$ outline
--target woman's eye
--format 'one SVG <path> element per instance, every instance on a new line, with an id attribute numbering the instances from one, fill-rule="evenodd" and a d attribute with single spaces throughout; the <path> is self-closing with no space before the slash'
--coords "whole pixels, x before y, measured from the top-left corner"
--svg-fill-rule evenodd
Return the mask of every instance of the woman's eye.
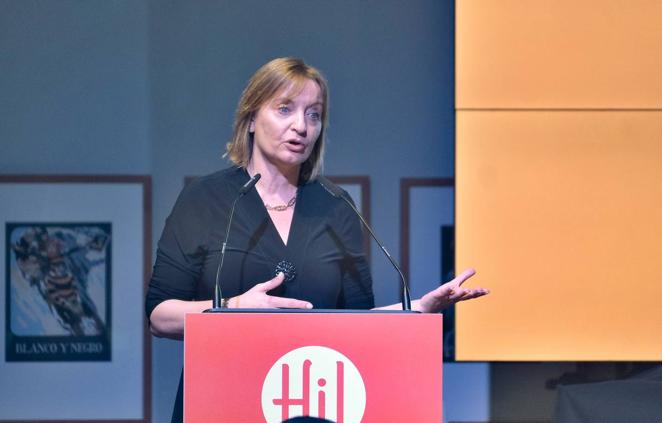
<path id="1" fill-rule="evenodd" d="M 290 108 L 289 107 L 284 105 L 279 105 L 278 108 L 279 113 L 284 114 L 288 114 L 290 112 Z"/>
<path id="2" fill-rule="evenodd" d="M 308 115 L 311 119 L 315 121 L 319 121 L 321 118 L 321 116 L 319 112 L 309 112 Z"/>

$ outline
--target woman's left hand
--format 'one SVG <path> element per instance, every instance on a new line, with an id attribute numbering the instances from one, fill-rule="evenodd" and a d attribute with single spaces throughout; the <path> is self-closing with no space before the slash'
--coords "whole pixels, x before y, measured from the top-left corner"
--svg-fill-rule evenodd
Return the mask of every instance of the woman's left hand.
<path id="1" fill-rule="evenodd" d="M 412 302 L 412 308 L 423 313 L 438 313 L 443 309 L 461 301 L 477 298 L 488 294 L 489 290 L 482 288 L 463 288 L 461 285 L 476 273 L 474 269 L 467 269 L 455 278 L 436 289 L 426 294 L 419 300 Z"/>

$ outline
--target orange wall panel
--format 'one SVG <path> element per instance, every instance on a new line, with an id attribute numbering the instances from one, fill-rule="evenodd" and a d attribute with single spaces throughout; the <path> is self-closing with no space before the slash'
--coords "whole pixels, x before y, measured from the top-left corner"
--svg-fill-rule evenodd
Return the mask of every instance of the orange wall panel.
<path id="1" fill-rule="evenodd" d="M 654 0 L 456 0 L 456 104 L 458 109 L 485 108 L 662 108 L 662 1 Z"/>
<path id="2" fill-rule="evenodd" d="M 544 361 L 552 360 L 662 360 L 662 152 L 662 112 L 572 112 L 568 111 L 508 112 L 458 111 L 457 118 L 456 209 L 456 268 L 476 267 L 479 272 L 475 283 L 492 288 L 492 293 L 486 298 L 458 305 L 456 357 L 460 360 Z"/>

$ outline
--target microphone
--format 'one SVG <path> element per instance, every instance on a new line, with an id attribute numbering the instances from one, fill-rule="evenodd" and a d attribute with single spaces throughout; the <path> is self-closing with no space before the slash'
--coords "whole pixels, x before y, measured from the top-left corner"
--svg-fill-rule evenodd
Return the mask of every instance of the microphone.
<path id="1" fill-rule="evenodd" d="M 402 306 L 404 311 L 411 311 L 411 302 L 409 289 L 402 272 L 399 266 L 384 246 L 378 239 L 369 225 L 362 215 L 348 198 L 343 190 L 324 176 L 318 176 L 317 179 L 320 183 L 331 195 L 344 201 L 359 218 L 363 225 L 381 249 L 400 276 L 402 288 Z"/>
<path id="2" fill-rule="evenodd" d="M 246 194 L 247 193 L 254 187 L 261 177 L 261 174 L 257 173 L 248 181 L 241 187 L 239 191 L 239 195 L 240 197 Z"/>
<path id="3" fill-rule="evenodd" d="M 212 308 L 204 311 L 205 312 L 210 312 L 214 313 L 222 311 L 221 303 L 222 295 L 219 279 L 224 260 L 226 249 L 235 208 L 238 200 L 251 190 L 254 187 L 261 177 L 260 173 L 256 174 L 238 190 L 238 194 L 233 202 L 227 224 L 225 237 L 220 254 L 219 262 L 216 273 Z"/>

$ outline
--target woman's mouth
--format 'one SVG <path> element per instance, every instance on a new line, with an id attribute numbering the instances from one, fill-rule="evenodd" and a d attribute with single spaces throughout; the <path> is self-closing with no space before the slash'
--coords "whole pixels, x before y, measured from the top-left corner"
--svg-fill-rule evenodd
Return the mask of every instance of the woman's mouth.
<path id="1" fill-rule="evenodd" d="M 294 152 L 298 152 L 299 153 L 305 151 L 305 147 L 306 147 L 304 143 L 295 140 L 291 140 L 286 142 L 286 144 L 289 150 Z"/>

